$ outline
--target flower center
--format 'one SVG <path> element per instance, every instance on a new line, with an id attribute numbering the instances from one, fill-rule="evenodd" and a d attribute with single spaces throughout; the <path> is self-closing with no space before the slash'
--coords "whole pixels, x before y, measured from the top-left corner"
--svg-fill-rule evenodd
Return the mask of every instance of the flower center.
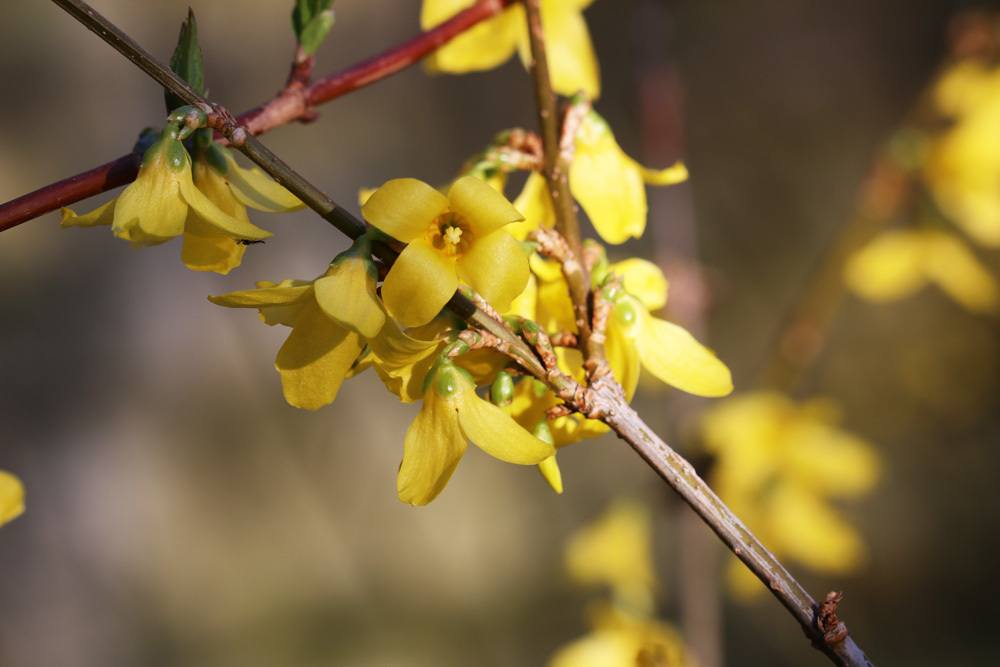
<path id="1" fill-rule="evenodd" d="M 472 240 L 472 231 L 466 220 L 457 214 L 449 211 L 437 217 L 427 229 L 425 236 L 433 247 L 450 257 L 462 255 L 468 250 Z"/>

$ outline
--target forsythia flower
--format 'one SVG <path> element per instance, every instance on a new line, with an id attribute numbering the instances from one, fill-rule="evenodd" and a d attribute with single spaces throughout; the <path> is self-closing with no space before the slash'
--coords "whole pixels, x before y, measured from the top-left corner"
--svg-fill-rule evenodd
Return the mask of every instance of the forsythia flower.
<path id="1" fill-rule="evenodd" d="M 228 307 L 258 309 L 264 322 L 270 325 L 282 324 L 293 330 L 278 352 L 275 366 L 281 377 L 285 399 L 291 406 L 314 410 L 330 403 L 335 399 L 342 383 L 364 348 L 364 339 L 375 338 L 387 320 L 375 293 L 376 271 L 370 259 L 367 240 L 359 240 L 352 248 L 337 257 L 324 275 L 313 281 L 290 280 L 277 283 L 260 282 L 257 289 L 209 297 L 213 303 Z"/>
<path id="2" fill-rule="evenodd" d="M 598 234 L 608 243 L 621 244 L 631 238 L 640 238 L 646 228 L 648 207 L 645 189 L 647 185 L 664 186 L 684 182 L 689 177 L 685 165 L 680 162 L 661 170 L 649 169 L 637 163 L 620 148 L 606 121 L 591 109 L 585 116 L 575 139 L 575 150 L 568 174 L 569 185 L 574 198 L 579 201 Z M 524 222 L 512 225 L 511 233 L 522 240 L 530 232 L 541 227 L 552 227 L 556 220 L 544 176 L 532 171 L 514 205 L 525 217 Z"/>
<path id="3" fill-rule="evenodd" d="M 581 91 L 593 100 L 600 95 L 600 81 L 598 64 L 582 12 L 593 0 L 542 0 L 540 6 L 542 20 L 546 34 L 546 53 L 553 87 L 556 92 L 569 96 Z M 470 29 L 433 53 L 426 61 L 430 69 L 443 72 L 460 73 L 490 69 L 498 66 L 508 60 L 516 50 L 526 65 L 532 61 L 524 8 L 518 3 L 505 9 L 497 16 Z M 424 0 L 421 15 L 421 25 L 424 30 L 432 28 L 473 4 L 475 0 Z"/>
<path id="4" fill-rule="evenodd" d="M 461 279 L 500 311 L 506 310 L 512 300 L 522 292 L 529 278 L 528 260 L 522 247 L 503 227 L 523 218 L 504 197 L 480 179 L 468 176 L 457 180 L 450 188 L 447 197 L 428 185 L 416 179 L 397 179 L 389 181 L 373 193 L 362 207 L 364 217 L 380 230 L 407 244 L 391 268 L 382 286 L 382 296 L 387 312 L 404 327 L 416 327 L 430 322 L 441 310 L 454 293 Z"/>
<path id="5" fill-rule="evenodd" d="M 404 441 L 404 453 L 397 480 L 397 489 L 400 500 L 413 505 L 424 505 L 431 501 L 442 491 L 465 452 L 468 439 L 492 456 L 506 462 L 527 465 L 536 464 L 552 455 L 553 447 L 532 436 L 499 408 L 478 397 L 472 377 L 447 360 L 441 360 L 427 378 L 422 408 L 408 429 Z"/>
<path id="6" fill-rule="evenodd" d="M 609 360 L 622 370 L 616 376 L 630 398 L 634 392 L 638 379 L 640 365 L 663 382 L 691 394 L 709 397 L 725 396 L 733 390 L 730 371 L 713 353 L 703 346 L 688 332 L 680 326 L 652 316 L 649 311 L 666 305 L 667 283 L 658 267 L 642 259 L 632 259 L 611 266 L 611 271 L 623 277 L 625 293 L 616 297 L 614 308 L 608 322 L 606 347 Z"/>
<path id="7" fill-rule="evenodd" d="M 974 312 L 986 313 L 995 312 L 1000 301 L 1000 290 L 995 279 L 958 237 L 944 232 L 926 229 L 888 231 L 875 238 L 851 257 L 845 268 L 845 282 L 856 293 L 873 302 L 887 302 L 911 296 L 928 283 L 934 283 L 959 304 Z"/>
<path id="8" fill-rule="evenodd" d="M 572 536 L 566 551 L 567 568 L 572 579 L 582 585 L 609 584 L 613 592 L 612 603 L 600 603 L 589 613 L 592 632 L 561 647 L 548 663 L 548 667 L 690 667 L 692 663 L 686 655 L 682 640 L 670 625 L 655 619 L 653 599 L 655 577 L 653 572 L 651 522 L 646 509 L 634 502 L 618 501 L 604 515 Z"/>
<path id="9" fill-rule="evenodd" d="M 837 427 L 835 413 L 828 402 L 818 401 L 797 405 L 782 394 L 760 392 L 734 397 L 705 413 L 701 430 L 708 450 L 714 453 L 717 460 L 712 482 L 720 496 L 750 527 L 775 554 L 792 558 L 817 571 L 840 574 L 855 569 L 863 558 L 863 543 L 852 526 L 829 504 L 828 499 L 859 497 L 870 490 L 878 477 L 879 463 L 871 444 Z M 764 589 L 742 564 L 734 559 L 728 576 L 734 593 L 744 598 Z"/>
<path id="10" fill-rule="evenodd" d="M 940 111 L 954 121 L 951 126 L 931 142 L 924 171 L 924 175 L 941 209 L 979 243 L 993 247 L 1000 247 L 1000 151 L 995 150 L 1000 138 L 1000 68 L 969 60 L 957 63 L 940 80 L 933 91 L 935 103 Z"/>
<path id="11" fill-rule="evenodd" d="M 4 471 L 0 470 L 0 525 L 7 523 L 21 515 L 24 511 L 24 489 L 22 484 L 18 478 L 11 474 Z"/>
<path id="12" fill-rule="evenodd" d="M 111 225 L 114 235 L 138 245 L 157 245 L 183 233 L 182 261 L 191 269 L 226 274 L 240 263 L 245 247 L 240 241 L 265 239 L 272 234 L 251 224 L 245 206 L 273 212 L 292 210 L 302 206 L 300 201 L 257 169 L 242 169 L 226 150 L 216 146 L 200 149 L 192 167 L 192 161 L 183 145 L 177 138 L 177 126 L 168 125 L 160 139 L 146 151 L 137 179 L 116 198 L 85 215 L 79 215 L 65 207 L 62 212 L 63 227 Z"/>

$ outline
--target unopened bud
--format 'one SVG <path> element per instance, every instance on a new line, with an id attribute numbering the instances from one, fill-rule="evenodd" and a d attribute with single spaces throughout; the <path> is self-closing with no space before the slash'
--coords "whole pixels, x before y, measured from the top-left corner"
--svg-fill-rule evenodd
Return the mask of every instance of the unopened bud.
<path id="1" fill-rule="evenodd" d="M 514 382 L 512 376 L 505 371 L 498 372 L 490 389 L 490 394 L 491 402 L 500 407 L 504 407 L 508 405 L 512 402 L 514 393 Z"/>

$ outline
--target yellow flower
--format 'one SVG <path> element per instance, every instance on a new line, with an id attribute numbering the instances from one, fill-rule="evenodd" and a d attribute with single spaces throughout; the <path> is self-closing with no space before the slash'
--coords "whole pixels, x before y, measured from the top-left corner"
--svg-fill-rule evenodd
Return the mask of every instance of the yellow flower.
<path id="1" fill-rule="evenodd" d="M 636 618 L 622 612 L 610 611 L 594 622 L 595 627 L 590 633 L 563 646 L 547 663 L 548 667 L 694 667 L 695 663 L 687 657 L 682 639 L 672 625 L 642 618 Z"/>
<path id="2" fill-rule="evenodd" d="M 382 297 L 388 313 L 404 327 L 420 326 L 431 321 L 453 295 L 461 279 L 500 311 L 506 310 L 510 303 L 525 287 L 529 272 L 527 258 L 521 246 L 503 227 L 523 218 L 509 202 L 486 183 L 474 177 L 462 177 L 450 187 L 447 197 L 423 182 L 413 179 L 397 179 L 387 182 L 369 197 L 362 208 L 365 218 L 382 231 L 408 244 L 392 266 L 382 286 Z"/>
<path id="3" fill-rule="evenodd" d="M 375 270 L 364 247 L 367 243 L 362 241 L 335 259 L 326 273 L 314 281 L 284 281 L 280 283 L 258 283 L 258 289 L 208 297 L 215 304 L 230 307 L 259 309 L 263 321 L 269 325 L 280 324 L 291 327 L 292 331 L 278 352 L 275 366 L 281 377 L 284 396 L 289 405 L 313 411 L 335 400 L 340 386 L 364 348 L 364 338 L 375 338 L 387 320 L 375 293 Z"/>
<path id="4" fill-rule="evenodd" d="M 931 140 L 924 170 L 924 175 L 941 209 L 976 241 L 987 246 L 1000 247 L 1000 151 L 994 149 L 1000 139 L 1000 67 L 989 67 L 976 61 L 961 61 L 946 72 L 934 89 L 934 99 L 939 110 L 954 121 L 944 132 Z"/>
<path id="5" fill-rule="evenodd" d="M 829 402 L 816 400 L 798 406 L 782 394 L 760 392 L 734 397 L 706 412 L 701 426 L 706 448 L 717 456 L 711 484 L 723 499 L 778 557 L 790 557 L 819 572 L 844 573 L 853 570 L 862 562 L 864 547 L 855 530 L 828 501 L 833 498 L 855 498 L 867 493 L 878 479 L 879 461 L 870 443 L 837 427 L 838 415 Z M 733 560 L 728 574 L 733 592 L 745 598 L 763 589 L 742 564 Z"/>
<path id="6" fill-rule="evenodd" d="M 640 238 L 645 229 L 648 209 L 645 187 L 649 185 L 670 185 L 684 182 L 688 176 L 685 165 L 679 162 L 662 170 L 653 170 L 642 166 L 622 151 L 606 121 L 591 110 L 585 117 L 576 137 L 574 157 L 569 169 L 569 183 L 572 194 L 580 203 L 598 234 L 608 243 L 621 244 L 631 238 Z M 555 216 L 545 179 L 541 174 L 532 171 L 513 205 L 524 214 L 524 221 L 510 225 L 510 232 L 517 238 L 522 239 L 539 227 L 553 227 Z M 559 267 L 549 261 L 542 270 L 550 274 Z M 532 268 L 538 272 L 538 265 L 533 259 Z"/>
<path id="7" fill-rule="evenodd" d="M 546 35 L 546 53 L 553 87 L 556 92 L 569 96 L 581 91 L 593 100 L 600 95 L 600 81 L 598 64 L 582 12 L 593 0 L 542 0 L 540 5 L 542 21 Z M 517 51 L 525 65 L 532 61 L 523 6 L 516 4 L 502 11 L 499 15 L 472 28 L 439 49 L 427 59 L 427 65 L 433 71 L 461 73 L 491 69 L 504 63 Z M 424 31 L 432 28 L 473 4 L 475 0 L 424 0 L 421 15 L 421 24 Z"/>
<path id="8" fill-rule="evenodd" d="M 138 245 L 156 245 L 183 234 L 182 260 L 191 270 L 210 271 L 225 274 L 240 264 L 245 246 L 241 241 L 261 240 L 272 235 L 250 223 L 246 210 L 246 204 L 265 211 L 286 211 L 302 207 L 301 202 L 258 170 L 242 169 L 225 149 L 215 146 L 200 150 L 194 166 L 183 145 L 177 138 L 177 127 L 168 125 L 160 139 L 146 152 L 137 179 L 123 190 L 119 196 L 87 214 L 79 215 L 65 207 L 62 212 L 63 227 L 110 225 L 115 235 Z"/>
<path id="9" fill-rule="evenodd" d="M 404 452 L 397 480 L 397 489 L 400 500 L 413 505 L 426 505 L 442 491 L 465 452 L 468 439 L 492 456 L 506 462 L 526 465 L 537 464 L 553 454 L 552 446 L 539 440 L 526 431 L 499 408 L 477 396 L 474 382 L 466 372 L 443 359 L 428 377 L 422 408 L 408 429 L 404 441 Z"/>
<path id="10" fill-rule="evenodd" d="M 21 515 L 24 511 L 24 489 L 22 484 L 18 478 L 7 472 L 0 470 L 0 525 L 7 523 Z"/>
<path id="11" fill-rule="evenodd" d="M 852 256 L 845 268 L 845 281 L 852 291 L 873 302 L 882 303 L 902 299 L 915 293 L 928 283 L 935 284 L 954 300 L 971 311 L 981 313 L 996 312 L 1000 296 L 1000 288 L 995 279 L 961 240 L 954 235 L 930 229 L 894 230 L 881 234 Z"/>
<path id="12" fill-rule="evenodd" d="M 612 367 L 620 370 L 615 374 L 629 398 L 634 394 L 638 379 L 640 365 L 663 382 L 689 393 L 701 396 L 716 397 L 728 395 L 733 389 L 730 370 L 709 350 L 703 346 L 688 332 L 680 326 L 652 316 L 649 310 L 666 304 L 667 284 L 658 267 L 644 260 L 633 259 L 612 266 L 611 270 L 623 278 L 625 293 L 617 297 L 607 328 L 606 352 Z M 630 288 L 637 291 L 630 294 Z"/>
<path id="13" fill-rule="evenodd" d="M 686 168 L 681 162 L 662 170 L 652 170 L 642 166 L 622 151 L 606 121 L 595 112 L 590 110 L 585 117 L 576 137 L 574 157 L 569 169 L 569 184 L 573 195 L 580 203 L 597 232 L 607 243 L 620 244 L 631 238 L 640 238 L 645 229 L 648 210 L 645 185 L 671 185 L 685 181 L 688 176 Z"/>
<path id="14" fill-rule="evenodd" d="M 393 319 L 388 319 L 380 332 L 368 341 L 369 349 L 368 356 L 374 369 L 388 390 L 398 396 L 403 403 L 411 403 L 422 399 L 424 395 L 424 381 L 446 339 L 444 335 L 448 329 L 445 324 L 436 320 L 421 328 L 404 331 Z"/>
<path id="15" fill-rule="evenodd" d="M 573 581 L 583 585 L 609 585 L 617 602 L 631 609 L 648 613 L 652 611 L 652 592 L 656 582 L 652 560 L 651 520 L 647 509 L 636 501 L 618 500 L 601 517 L 573 534 L 566 549 L 565 566 Z"/>

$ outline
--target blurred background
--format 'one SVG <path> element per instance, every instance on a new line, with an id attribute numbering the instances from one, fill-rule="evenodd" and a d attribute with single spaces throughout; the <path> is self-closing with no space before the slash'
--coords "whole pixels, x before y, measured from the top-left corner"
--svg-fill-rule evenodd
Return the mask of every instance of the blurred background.
<path id="1" fill-rule="evenodd" d="M 0 467 L 20 475 L 28 490 L 28 512 L 0 531 L 0 665 L 312 665 L 387 666 L 542 665 L 558 646 L 585 632 L 584 607 L 597 592 L 577 588 L 564 576 L 562 555 L 566 537 L 623 494 L 643 501 L 654 515 L 661 618 L 677 621 L 679 528 L 683 508 L 632 451 L 610 436 L 571 447 L 559 455 L 567 492 L 556 497 L 534 470 L 500 464 L 472 447 L 445 492 L 428 508 L 409 508 L 395 498 L 395 475 L 406 427 L 417 409 L 392 401 L 372 373 L 350 380 L 333 406 L 311 414 L 286 406 L 271 362 L 287 331 L 263 326 L 253 313 L 218 309 L 204 296 L 253 286 L 254 280 L 314 277 L 345 244 L 336 231 L 306 212 L 255 220 L 276 233 L 228 277 L 188 272 L 179 262 L 179 241 L 137 252 L 102 230 L 60 230 L 52 213 L 0 236 Z M 851 2 L 597 0 L 586 13 L 602 66 L 603 94 L 597 105 L 628 153 L 655 167 L 684 157 L 693 176 L 688 184 L 651 192 L 647 237 L 611 252 L 655 259 L 671 276 L 671 318 L 692 325 L 732 368 L 737 389 L 751 387 L 781 318 L 838 226 L 851 217 L 872 158 L 915 101 L 946 52 L 949 20 L 969 3 L 938 0 Z M 846 427 L 876 443 L 884 468 L 876 492 L 844 509 L 869 545 L 865 566 L 849 578 L 817 576 L 793 567 L 814 595 L 844 589 L 843 618 L 877 665 L 995 665 L 998 660 L 995 549 L 1000 527 L 995 478 L 1000 430 L 997 324 L 927 290 L 918 297 L 880 308 L 848 297 L 819 361 L 805 378 L 804 393 L 834 397 L 844 409 Z M 141 128 L 163 122 L 162 93 L 145 76 L 48 2 L 5 2 L 0 34 L 0 201 L 126 153 Z M 498 71 L 459 77 L 429 76 L 417 67 L 322 107 L 317 123 L 276 129 L 265 143 L 339 201 L 353 205 L 359 188 L 404 175 L 444 183 L 500 129 L 535 125 L 530 80 L 514 60 Z M 246 110 L 274 94 L 284 81 L 293 47 L 288 0 L 191 2 L 198 16 L 211 96 L 234 110 Z M 780 606 L 766 595 L 748 605 L 724 600 L 726 665 L 824 665 Z M 318 56 L 317 74 L 338 70 L 418 32 L 419 1 L 338 0 L 336 26 Z M 168 57 L 188 2 L 100 0 L 93 4 L 155 54 Z M 706 402 L 642 388 L 635 404 L 657 430 L 673 438 Z M 88 211 L 111 194 L 76 207 Z"/>

